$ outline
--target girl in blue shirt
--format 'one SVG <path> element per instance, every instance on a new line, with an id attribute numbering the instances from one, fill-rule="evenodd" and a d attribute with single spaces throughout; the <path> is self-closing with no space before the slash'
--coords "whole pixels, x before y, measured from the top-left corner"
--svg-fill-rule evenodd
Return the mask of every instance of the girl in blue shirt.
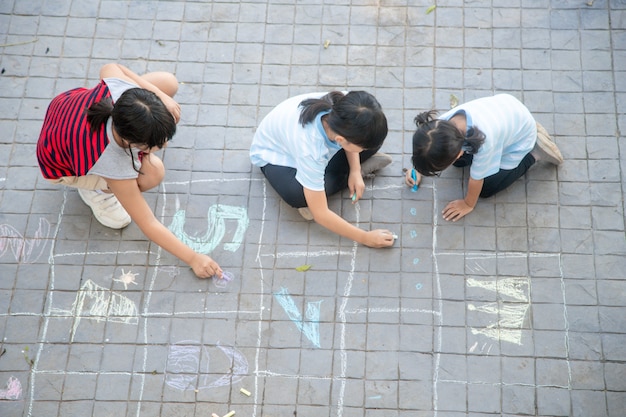
<path id="1" fill-rule="evenodd" d="M 348 188 L 354 202 L 361 198 L 365 189 L 363 176 L 385 166 L 391 162 L 391 156 L 376 153 L 383 143 L 388 131 L 386 118 L 376 98 L 365 91 L 353 91 L 346 94 L 334 90 L 334 92 L 305 94 L 290 98 L 279 104 L 263 119 L 254 136 L 250 151 L 251 162 L 260 167 L 268 181 L 286 203 L 299 210 L 301 215 L 340 235 L 371 247 L 391 246 L 394 241 L 393 234 L 387 230 L 366 231 L 351 224 L 328 208 L 327 196 Z"/>
<path id="2" fill-rule="evenodd" d="M 528 109 L 516 98 L 506 93 L 474 100 L 456 107 L 437 118 L 434 110 L 419 114 L 415 119 L 417 129 L 413 137 L 413 165 L 419 174 L 416 180 L 411 179 L 411 171 L 407 172 L 405 182 L 411 186 L 420 181 L 421 175 L 430 176 L 435 175 L 453 164 L 458 167 L 470 165 L 470 176 L 467 193 L 463 199 L 455 200 L 446 205 L 443 211 L 444 220 L 457 221 L 472 211 L 479 197 L 489 197 L 506 188 L 523 175 L 536 161 L 541 160 L 557 165 L 563 161 L 560 151 L 543 128 L 535 120 Z"/>

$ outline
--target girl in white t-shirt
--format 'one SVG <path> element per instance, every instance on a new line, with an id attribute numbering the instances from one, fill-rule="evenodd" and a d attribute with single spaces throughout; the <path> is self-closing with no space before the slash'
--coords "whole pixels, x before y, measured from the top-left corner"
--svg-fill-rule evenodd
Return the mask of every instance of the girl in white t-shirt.
<path id="1" fill-rule="evenodd" d="M 407 171 L 405 180 L 408 186 L 412 186 L 421 180 L 421 175 L 430 176 L 435 175 L 453 164 L 458 167 L 470 166 L 470 176 L 467 193 L 463 199 L 455 200 L 447 204 L 443 210 L 443 216 L 445 220 L 457 221 L 472 211 L 479 197 L 489 197 L 506 188 L 523 175 L 536 161 L 541 160 L 557 165 L 563 161 L 560 151 L 543 128 L 535 120 L 528 109 L 516 98 L 506 93 L 471 101 L 446 112 L 439 118 L 435 117 L 437 112 L 433 110 L 421 113 L 415 119 L 417 129 L 413 137 L 413 150 L 412 163 L 418 174 L 414 180 L 411 176 L 411 170 Z"/>
<path id="2" fill-rule="evenodd" d="M 272 110 L 261 122 L 254 136 L 250 151 L 251 163 L 260 167 L 269 182 L 287 204 L 299 209 L 300 214 L 308 220 L 313 220 L 335 233 L 371 247 L 391 246 L 394 241 L 393 234 L 387 230 L 366 231 L 351 224 L 329 209 L 327 197 L 347 187 L 354 202 L 361 198 L 365 189 L 363 176 L 388 165 L 391 161 L 390 156 L 376 152 L 382 145 L 388 131 L 386 118 L 376 98 L 365 91 L 353 91 L 346 94 L 334 90 L 334 92 L 305 94 L 287 99 Z"/>

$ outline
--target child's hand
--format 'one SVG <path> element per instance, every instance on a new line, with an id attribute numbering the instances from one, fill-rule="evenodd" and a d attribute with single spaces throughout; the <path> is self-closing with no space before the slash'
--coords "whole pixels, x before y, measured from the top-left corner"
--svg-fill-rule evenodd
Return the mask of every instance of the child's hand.
<path id="1" fill-rule="evenodd" d="M 350 192 L 350 196 L 353 197 L 352 202 L 353 204 L 361 198 L 365 190 L 365 185 L 362 177 L 359 171 L 353 175 L 350 173 L 348 180 L 348 187 Z"/>
<path id="2" fill-rule="evenodd" d="M 470 206 L 462 199 L 451 202 L 447 204 L 442 213 L 445 220 L 454 222 L 460 219 L 471 212 L 474 208 Z"/>
<path id="3" fill-rule="evenodd" d="M 405 169 L 405 184 L 409 187 L 413 187 L 420 184 L 422 178 L 421 174 L 414 169 Z"/>
<path id="4" fill-rule="evenodd" d="M 220 267 L 213 259 L 206 255 L 200 254 L 196 254 L 190 264 L 191 267 L 198 278 L 209 278 L 215 275 L 222 279 L 222 270 Z"/>
<path id="5" fill-rule="evenodd" d="M 176 123 L 180 122 L 181 112 L 181 108 L 179 103 L 177 102 L 172 98 L 164 94 L 161 98 L 161 99 L 168 110 L 172 115 L 174 118 Z"/>
<path id="6" fill-rule="evenodd" d="M 392 246 L 395 240 L 393 233 L 391 231 L 383 229 L 377 229 L 367 232 L 366 236 L 366 240 L 364 244 L 369 247 L 378 248 Z"/>

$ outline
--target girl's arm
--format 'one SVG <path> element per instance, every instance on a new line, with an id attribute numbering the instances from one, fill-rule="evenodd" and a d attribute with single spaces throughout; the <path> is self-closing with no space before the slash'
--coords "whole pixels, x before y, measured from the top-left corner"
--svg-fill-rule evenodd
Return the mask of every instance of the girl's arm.
<path id="1" fill-rule="evenodd" d="M 450 202 L 443 210 L 443 216 L 445 220 L 457 221 L 472 211 L 476 204 L 483 186 L 484 180 L 476 180 L 470 177 L 468 184 L 468 190 L 464 199 Z"/>
<path id="2" fill-rule="evenodd" d="M 361 172 L 360 157 L 358 152 L 353 152 L 345 151 L 347 159 L 350 169 L 348 180 L 348 187 L 350 191 L 350 195 L 353 196 L 356 192 L 356 197 L 353 201 L 353 203 L 359 200 L 362 196 L 365 190 L 365 186 Z"/>
<path id="3" fill-rule="evenodd" d="M 328 208 L 326 196 L 324 191 L 313 191 L 304 187 L 304 193 L 308 207 L 317 223 L 333 232 L 350 239 L 370 247 L 385 247 L 393 245 L 394 241 L 393 234 L 388 230 L 378 229 L 370 231 L 363 230 L 349 223 Z"/>
<path id="4" fill-rule="evenodd" d="M 115 195 L 121 204 L 126 210 L 132 219 L 146 236 L 146 237 L 190 266 L 199 278 L 208 278 L 216 274 L 221 277 L 222 271 L 219 265 L 212 259 L 208 256 L 197 253 L 178 239 L 173 233 L 160 222 L 156 218 L 144 198 L 138 187 L 136 179 L 122 180 L 116 180 L 106 179 L 110 189 Z"/>

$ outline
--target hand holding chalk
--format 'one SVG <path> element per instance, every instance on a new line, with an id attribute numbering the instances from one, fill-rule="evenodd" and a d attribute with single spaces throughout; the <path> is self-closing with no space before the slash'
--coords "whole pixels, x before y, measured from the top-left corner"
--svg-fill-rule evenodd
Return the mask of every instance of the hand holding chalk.
<path id="1" fill-rule="evenodd" d="M 412 188 L 412 192 L 416 192 L 418 190 L 417 173 L 415 169 L 412 169 L 411 172 L 411 176 L 414 182 L 414 184 Z"/>
<path id="2" fill-rule="evenodd" d="M 219 288 L 225 288 L 228 284 L 230 282 L 234 279 L 234 275 L 231 272 L 227 271 L 222 271 L 222 275 L 221 279 L 218 275 L 213 275 L 213 283 Z"/>

